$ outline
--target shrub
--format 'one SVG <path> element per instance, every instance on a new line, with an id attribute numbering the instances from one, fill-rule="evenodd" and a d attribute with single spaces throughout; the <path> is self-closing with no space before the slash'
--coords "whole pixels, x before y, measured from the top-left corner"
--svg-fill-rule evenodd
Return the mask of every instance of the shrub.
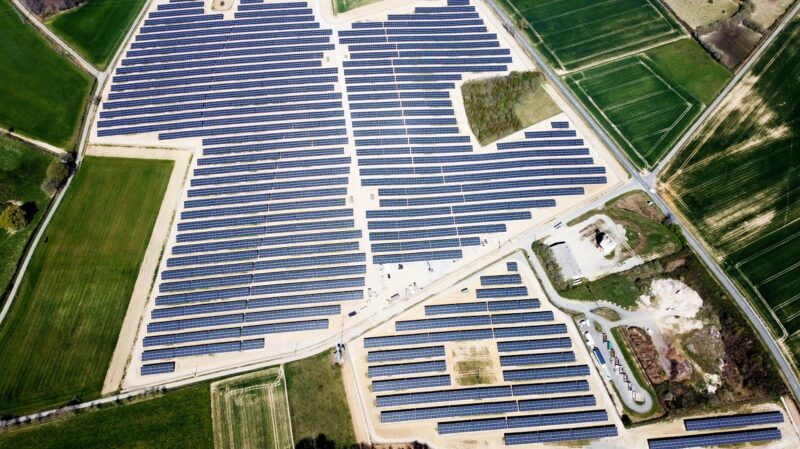
<path id="1" fill-rule="evenodd" d="M 28 222 L 25 213 L 22 208 L 13 203 L 6 206 L 6 207 L 0 215 L 0 226 L 8 232 L 11 233 L 18 231 L 27 226 Z"/>
<path id="2" fill-rule="evenodd" d="M 50 191 L 54 191 L 63 186 L 70 174 L 70 169 L 68 164 L 59 160 L 53 160 L 48 167 L 46 171 L 46 188 Z"/>

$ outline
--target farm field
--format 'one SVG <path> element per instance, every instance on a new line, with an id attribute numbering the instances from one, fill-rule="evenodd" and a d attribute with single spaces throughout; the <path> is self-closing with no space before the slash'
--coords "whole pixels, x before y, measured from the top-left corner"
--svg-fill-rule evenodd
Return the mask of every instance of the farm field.
<path id="1" fill-rule="evenodd" d="M 211 385 L 212 414 L 214 426 L 215 449 L 251 448 L 276 449 L 293 449 L 293 444 L 286 389 L 282 370 L 276 367 L 216 382 Z"/>
<path id="2" fill-rule="evenodd" d="M 795 334 L 800 328 L 800 296 L 797 282 L 800 263 L 800 199 L 797 195 L 800 185 L 796 171 L 800 165 L 800 155 L 795 148 L 795 138 L 800 132 L 800 115 L 795 102 L 788 100 L 800 96 L 800 49 L 796 44 L 800 36 L 800 20 L 795 19 L 776 40 L 693 141 L 680 153 L 662 176 L 661 187 L 723 262 L 728 271 L 750 295 L 780 336 L 785 328 L 786 334 Z"/>
<path id="3" fill-rule="evenodd" d="M 110 448 L 127 449 L 152 448 L 169 449 L 214 449 L 208 383 L 173 391 L 162 396 L 122 406 L 118 405 L 94 411 L 87 411 L 61 420 L 0 433 L 0 447 L 7 449 L 55 449 L 59 448 L 106 449 Z"/>
<path id="4" fill-rule="evenodd" d="M 0 136 L 0 204 L 4 205 L 9 201 L 18 201 L 23 203 L 23 209 L 27 211 L 28 225 L 12 235 L 0 228 L 0 292 L 0 305 L 2 303 L 24 249 L 44 215 L 51 198 L 42 188 L 46 175 L 47 166 L 56 159 L 49 154 L 31 147 L 17 140 L 4 136 Z"/>
<path id="5" fill-rule="evenodd" d="M 307 438 L 316 438 L 320 433 L 335 442 L 337 447 L 349 447 L 356 443 L 350 411 L 346 400 L 341 369 L 331 363 L 332 351 L 325 351 L 319 355 L 287 364 L 284 368 L 288 393 L 292 432 L 295 445 Z"/>
<path id="6" fill-rule="evenodd" d="M 677 24 L 665 9 L 656 0 L 612 0 L 599 3 L 589 0 L 504 0 L 506 6 L 522 29 L 526 30 L 532 41 L 557 70 L 568 71 L 640 50 L 681 36 L 682 32 Z"/>
<path id="7" fill-rule="evenodd" d="M 48 25 L 59 35 L 73 47 L 86 57 L 90 62 L 101 69 L 105 68 L 129 30 L 145 2 L 144 0 L 88 0 L 77 8 L 55 16 L 48 21 Z"/>
<path id="8" fill-rule="evenodd" d="M 76 399 L 87 400 L 98 396 L 114 349 L 120 328 L 171 170 L 172 162 L 89 157 L 85 159 L 46 231 L 45 238 L 35 251 L 14 303 L 0 333 L 0 415 L 23 414 L 63 404 Z"/>
<path id="9" fill-rule="evenodd" d="M 640 169 L 650 170 L 656 165 L 704 108 L 703 100 L 710 103 L 731 75 L 702 50 L 694 41 L 683 39 L 646 52 L 596 67 L 567 75 L 565 79 L 575 93 L 604 127 L 618 143 L 635 166 Z M 682 61 L 691 58 L 693 62 L 690 72 Z"/>
<path id="10" fill-rule="evenodd" d="M 1 2 L 0 7 L 0 97 L 3 105 L 0 109 L 0 127 L 7 129 L 13 128 L 15 132 L 68 150 L 72 148 L 79 132 L 81 119 L 93 84 L 93 79 L 52 48 L 36 30 L 25 22 L 10 2 Z"/>

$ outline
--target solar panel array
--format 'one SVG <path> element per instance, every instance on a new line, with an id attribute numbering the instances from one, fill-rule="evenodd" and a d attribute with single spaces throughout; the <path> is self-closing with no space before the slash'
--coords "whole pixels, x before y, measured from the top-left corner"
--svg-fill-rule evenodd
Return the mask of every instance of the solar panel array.
<path id="1" fill-rule="evenodd" d="M 241 2 L 230 20 L 204 10 L 202 2 L 172 0 L 157 5 L 148 16 L 114 74 L 109 95 L 103 100 L 98 125 L 98 136 L 121 136 L 150 133 L 161 140 L 198 137 L 204 149 L 195 159 L 173 243 L 166 249 L 166 268 L 162 270 L 154 309 L 147 324 L 141 361 L 159 361 L 141 366 L 142 376 L 173 372 L 179 358 L 266 348 L 273 333 L 311 332 L 329 329 L 329 318 L 341 316 L 344 302 L 363 300 L 367 257 L 358 244 L 363 232 L 356 228 L 353 209 L 347 205 L 350 161 L 343 148 L 348 143 L 342 94 L 336 90 L 339 68 L 330 61 L 335 47 L 332 30 L 322 28 L 306 2 Z"/>
<path id="2" fill-rule="evenodd" d="M 709 430 L 726 428 L 741 427 L 764 424 L 774 424 L 784 422 L 783 414 L 779 411 L 765 412 L 701 418 L 685 419 L 684 424 L 687 431 Z"/>
<path id="3" fill-rule="evenodd" d="M 540 432 L 506 433 L 506 444 L 514 444 L 518 441 L 557 441 L 609 436 L 617 435 L 615 426 L 580 427 L 581 423 L 608 424 L 609 414 L 598 406 L 597 399 L 591 392 L 587 377 L 590 373 L 588 365 L 578 362 L 565 324 L 557 323 L 553 311 L 540 309 L 541 301 L 528 297 L 530 292 L 519 273 L 480 275 L 475 278 L 480 288 L 462 290 L 462 302 L 424 305 L 424 318 L 412 319 L 399 318 L 391 323 L 392 333 L 366 336 L 363 343 L 366 350 L 367 378 L 382 425 L 431 425 L 441 435 L 486 431 L 535 430 L 562 427 L 555 433 Z M 481 340 L 483 345 L 496 345 L 500 360 L 491 364 L 502 372 L 502 378 L 475 385 L 462 383 L 456 365 L 459 360 L 469 360 L 468 356 L 459 356 L 461 345 L 448 348 L 448 344 Z"/>
<path id="4" fill-rule="evenodd" d="M 649 439 L 648 441 L 649 449 L 684 449 L 702 447 L 731 445 L 738 444 L 763 442 L 777 440 L 781 438 L 781 432 L 777 427 L 748 430 L 700 434 L 686 436 Z"/>
<path id="5" fill-rule="evenodd" d="M 348 53 L 343 66 L 357 153 L 360 179 L 363 186 L 377 187 L 380 208 L 366 211 L 373 263 L 382 264 L 461 259 L 465 248 L 480 245 L 484 235 L 506 232 L 511 222 L 529 220 L 537 209 L 556 206 L 556 198 L 585 194 L 585 186 L 607 183 L 604 167 L 596 165 L 585 143 L 567 121 L 551 122 L 551 129 L 526 133 L 523 140 L 499 143 L 489 151 L 476 152 L 456 120 L 453 105 L 456 85 L 469 73 L 504 74 L 512 61 L 510 50 L 501 46 L 496 34 L 489 30 L 474 7 L 467 2 L 450 2 L 445 7 L 419 7 L 409 14 L 389 14 L 386 21 L 359 21 L 337 35 Z"/>

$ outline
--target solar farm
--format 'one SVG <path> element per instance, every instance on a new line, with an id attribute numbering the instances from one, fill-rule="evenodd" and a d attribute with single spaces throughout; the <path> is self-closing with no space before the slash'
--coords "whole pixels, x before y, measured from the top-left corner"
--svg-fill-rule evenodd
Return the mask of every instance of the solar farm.
<path id="1" fill-rule="evenodd" d="M 436 6 L 402 7 L 375 20 L 363 20 L 328 29 L 319 23 L 314 6 L 304 2 L 244 2 L 234 11 L 207 14 L 202 2 L 176 1 L 155 4 L 119 62 L 101 103 L 92 141 L 93 145 L 188 148 L 196 152 L 124 382 L 125 387 L 148 385 L 333 344 L 343 331 L 362 322 L 394 296 L 405 296 L 498 247 L 501 242 L 619 183 L 619 169 L 610 157 L 593 146 L 566 114 L 560 114 L 482 149 L 471 135 L 456 88 L 465 80 L 528 69 L 526 58 L 518 57 L 469 1 L 453 1 Z"/>
<path id="2" fill-rule="evenodd" d="M 617 418 L 582 340 L 575 327 L 566 322 L 571 319 L 547 302 L 524 257 L 515 256 L 495 263 L 449 289 L 368 332 L 364 337 L 350 343 L 349 350 L 362 400 L 366 403 L 367 417 L 377 434 L 385 438 L 420 438 L 426 441 L 437 441 L 445 447 L 459 447 L 478 436 L 489 444 L 497 446 L 582 440 L 618 436 Z M 469 382 L 460 367 L 475 358 L 475 354 L 485 354 L 486 364 L 479 382 Z"/>

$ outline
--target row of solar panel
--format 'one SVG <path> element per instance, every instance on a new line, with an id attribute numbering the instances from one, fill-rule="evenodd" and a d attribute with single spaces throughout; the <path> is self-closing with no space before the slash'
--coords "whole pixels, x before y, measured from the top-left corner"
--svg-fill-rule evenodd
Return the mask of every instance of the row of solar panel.
<path id="1" fill-rule="evenodd" d="M 194 242 L 208 240 L 215 240 L 239 237 L 259 235 L 330 229 L 352 228 L 354 225 L 354 220 L 332 220 L 330 221 L 320 221 L 312 222 L 290 223 L 278 225 L 244 228 L 230 229 L 178 234 L 177 239 L 178 242 Z"/>
<path id="2" fill-rule="evenodd" d="M 483 26 L 484 22 L 479 18 L 459 18 L 457 19 L 443 19 L 435 21 L 427 20 L 414 20 L 404 21 L 398 20 L 383 22 L 358 22 L 354 23 L 350 31 L 344 31 L 340 32 L 340 36 L 356 36 L 361 34 L 343 34 L 363 30 L 371 30 L 378 31 L 383 29 L 406 28 L 413 28 L 424 29 L 436 27 L 466 27 Z M 364 35 L 384 35 L 384 33 L 378 32 L 363 34 Z"/>
<path id="3" fill-rule="evenodd" d="M 521 209 L 529 209 L 545 207 L 551 207 L 555 205 L 552 200 L 524 200 L 526 201 L 505 202 L 482 204 L 472 204 L 457 206 L 399 209 L 375 210 L 367 210 L 369 219 L 380 218 L 406 217 L 419 216 L 446 215 L 490 211 Z"/>
<path id="4" fill-rule="evenodd" d="M 488 64 L 508 64 L 512 63 L 512 58 L 510 57 L 489 57 L 447 58 L 415 58 L 367 60 L 348 60 L 343 62 L 344 68 L 369 67 L 394 66 L 413 66 L 444 65 L 455 65 L 467 67 L 487 65 Z M 354 86 L 350 90 L 354 90 L 365 86 Z M 414 89 L 414 87 L 408 87 L 405 89 Z"/>
<path id="5" fill-rule="evenodd" d="M 142 375 L 151 375 L 169 373 L 174 372 L 175 368 L 175 362 L 164 362 L 166 363 L 146 364 L 141 366 L 140 373 Z"/>
<path id="6" fill-rule="evenodd" d="M 567 348 L 571 347 L 571 340 L 567 337 L 562 337 L 560 338 L 552 338 L 528 340 L 508 341 L 501 341 L 497 343 L 499 353 L 526 351 L 561 348 Z"/>
<path id="7" fill-rule="evenodd" d="M 515 370 L 511 370 L 503 371 L 503 375 L 504 381 L 516 381 L 537 380 L 561 377 L 567 377 L 584 376 L 589 375 L 589 369 L 588 365 L 574 365 L 572 366 L 534 368 Z"/>
<path id="8" fill-rule="evenodd" d="M 517 274 L 511 274 L 509 275 L 488 275 L 480 276 L 480 282 L 482 286 L 500 285 L 511 284 L 521 284 L 522 282 L 521 276 Z"/>
<path id="9" fill-rule="evenodd" d="M 199 37 L 187 37 L 185 38 L 177 37 L 170 39 L 165 38 L 161 40 L 150 40 L 135 42 L 131 44 L 131 49 L 153 49 L 162 48 L 169 51 L 181 51 L 182 47 L 252 40 L 271 44 L 271 40 L 282 40 L 294 38 L 300 39 L 313 36 L 331 36 L 333 31 L 329 29 L 311 28 L 286 31 L 276 31 L 265 33 L 245 33 L 209 35 L 202 35 Z"/>
<path id="10" fill-rule="evenodd" d="M 314 17 L 311 15 L 301 15 L 303 16 L 241 18 L 230 20 L 218 20 L 180 24 L 144 26 L 139 29 L 139 37 L 143 39 L 152 36 L 156 36 L 167 33 L 178 32 L 191 33 L 216 28 L 244 28 L 249 26 L 262 25 L 269 25 L 275 27 L 305 22 L 314 22 Z"/>
<path id="11" fill-rule="evenodd" d="M 413 154 L 424 154 L 422 155 L 439 154 L 468 153 L 472 151 L 471 145 L 446 145 L 443 146 L 409 147 L 377 148 L 361 148 L 357 149 L 357 156 L 361 157 L 380 156 L 391 156 Z"/>
<path id="12" fill-rule="evenodd" d="M 316 245 L 294 246 L 268 249 L 206 254 L 198 256 L 172 257 L 167 260 L 167 267 L 174 267 L 207 264 L 245 260 L 253 260 L 274 257 L 278 257 L 290 255 L 295 256 L 311 254 L 320 254 L 340 252 L 357 251 L 359 248 L 358 242 L 342 242 L 328 244 Z M 162 272 L 162 277 L 169 270 Z"/>
<path id="13" fill-rule="evenodd" d="M 777 427 L 768 428 L 704 434 L 698 435 L 649 439 L 648 442 L 649 449 L 682 449 L 739 444 L 750 443 L 756 443 L 777 440 L 781 439 L 781 432 Z"/>
<path id="14" fill-rule="evenodd" d="M 438 126 L 442 126 L 457 125 L 455 118 L 416 118 L 389 120 L 355 120 L 352 124 L 354 128 L 389 127 Z M 394 131 L 389 131 L 379 132 L 376 134 L 372 133 L 372 130 L 368 131 L 359 129 L 355 132 L 357 136 L 370 135 L 376 135 L 389 134 L 393 135 L 398 134 Z"/>
<path id="15" fill-rule="evenodd" d="M 503 222 L 515 220 L 524 220 L 532 218 L 530 212 L 507 212 L 507 213 L 473 215 L 457 215 L 445 217 L 413 219 L 401 220 L 385 220 L 379 221 L 371 220 L 368 224 L 368 228 L 377 230 L 390 229 L 399 229 L 422 228 L 441 226 L 477 223 L 499 222 Z"/>
<path id="16" fill-rule="evenodd" d="M 566 333 L 566 326 L 562 324 L 513 327 L 506 328 L 461 330 L 401 335 L 370 337 L 364 339 L 364 348 L 374 348 L 436 343 L 452 341 L 479 340 L 549 335 Z"/>
<path id="17" fill-rule="evenodd" d="M 469 143 L 470 141 L 469 136 L 457 136 L 420 137 L 400 137 L 392 138 L 370 139 L 362 139 L 356 140 L 356 146 L 377 146 L 400 145 L 428 145 L 464 143 Z"/>
<path id="18" fill-rule="evenodd" d="M 395 321 L 395 331 L 406 331 L 443 328 L 452 327 L 487 326 L 506 324 L 529 323 L 533 322 L 552 321 L 554 316 L 552 311 L 542 311 L 538 312 L 525 312 L 487 315 L 477 315 L 422 319 L 399 321 Z"/>
<path id="19" fill-rule="evenodd" d="M 463 258 L 463 254 L 461 250 L 445 250 L 441 251 L 430 251 L 406 253 L 386 254 L 374 255 L 372 263 L 379 265 L 385 264 L 404 263 L 443 260 L 455 260 Z"/>
<path id="20" fill-rule="evenodd" d="M 284 268 L 291 268 L 307 266 L 314 266 L 363 262 L 365 261 L 365 254 L 361 253 L 329 255 L 325 256 L 315 253 L 315 255 L 310 257 L 301 257 L 285 259 L 279 259 L 235 264 L 203 266 L 189 269 L 175 270 L 166 270 L 162 272 L 162 279 L 179 279 L 183 278 L 225 274 Z"/>
<path id="21" fill-rule="evenodd" d="M 784 422 L 783 414 L 779 411 L 769 411 L 771 412 L 750 413 L 746 414 L 712 417 L 688 419 L 684 420 L 685 430 L 690 431 L 707 430 L 765 424 L 772 424 Z"/>
<path id="22" fill-rule="evenodd" d="M 605 174 L 605 166 L 578 166 L 534 169 L 507 171 L 487 171 L 454 175 L 442 176 L 417 177 L 406 180 L 402 178 L 395 178 L 383 179 L 379 178 L 363 179 L 361 185 L 368 186 L 421 185 L 475 182 L 480 181 L 504 179 L 552 176 L 564 176 L 586 174 Z M 412 191 L 421 187 L 405 188 Z M 380 189 L 379 192 L 384 192 L 388 189 Z"/>
<path id="23" fill-rule="evenodd" d="M 327 280 L 252 286 L 253 287 L 239 287 L 216 290 L 210 290 L 187 293 L 183 293 L 168 295 L 160 295 L 156 297 L 156 305 L 171 305 L 246 297 L 318 290 L 333 290 L 365 287 L 365 281 L 363 277 L 353 278 Z M 284 304 L 280 300 L 275 304 Z"/>
<path id="24" fill-rule="evenodd" d="M 510 169 L 531 167 L 554 166 L 581 165 L 591 165 L 594 160 L 590 157 L 585 158 L 538 159 L 521 159 L 501 162 L 438 166 L 408 167 L 370 168 L 361 168 L 359 171 L 362 176 L 376 176 L 399 175 L 452 173 L 476 171 L 485 171 Z"/>
<path id="25" fill-rule="evenodd" d="M 374 232 L 369 234 L 370 241 L 385 241 L 408 240 L 427 238 L 464 236 L 479 234 L 506 232 L 506 224 L 492 224 L 490 225 L 480 225 L 430 229 L 418 229 L 406 231 L 378 232 Z"/>
<path id="26" fill-rule="evenodd" d="M 343 136 L 347 134 L 345 128 L 328 128 L 324 129 L 315 129 L 299 131 L 290 131 L 274 133 L 258 134 L 253 134 L 203 139 L 203 145 L 214 145 L 253 142 L 274 141 L 288 139 L 300 139 L 318 137 Z M 182 133 L 168 133 L 159 135 L 160 139 L 171 138 L 179 138 Z M 257 167 L 246 166 L 241 170 L 223 170 L 220 172 L 243 171 L 248 171 L 261 169 Z M 235 132 L 248 133 L 254 132 L 250 126 L 245 129 L 239 129 Z M 331 123 L 339 123 L 344 121 L 334 121 L 332 120 L 318 126 L 336 126 Z M 233 130 L 227 129 L 223 132 L 229 133 Z"/>
<path id="27" fill-rule="evenodd" d="M 146 332 L 151 333 L 182 330 L 203 327 L 207 327 L 265 321 L 299 318 L 338 315 L 342 312 L 340 305 L 326 306 L 312 307 L 289 309 L 282 309 L 266 311 L 223 315 L 206 316 L 197 318 L 167 321 L 160 321 L 148 323 Z"/>
<path id="28" fill-rule="evenodd" d="M 289 141 L 267 142 L 262 143 L 227 147 L 218 147 L 204 148 L 203 155 L 214 155 L 235 154 L 294 148 L 310 148 L 340 145 L 346 145 L 348 141 L 347 137 L 332 137 L 328 138 Z"/>
<path id="29" fill-rule="evenodd" d="M 523 300 L 504 300 L 484 302 L 470 302 L 449 304 L 429 305 L 425 305 L 425 315 L 429 316 L 436 315 L 456 314 L 469 313 L 502 311 L 513 310 L 532 309 L 541 307 L 539 299 L 525 299 Z"/>
<path id="30" fill-rule="evenodd" d="M 439 375 L 435 376 L 416 376 L 412 378 L 381 380 L 376 380 L 371 383 L 371 391 L 377 392 L 426 388 L 449 386 L 451 383 L 449 375 Z"/>
<path id="31" fill-rule="evenodd" d="M 417 33 L 410 35 L 397 35 L 346 37 L 340 37 L 339 42 L 344 45 L 361 44 L 401 43 L 406 42 L 415 42 L 419 41 L 426 42 L 448 42 L 459 41 L 459 42 L 470 41 L 497 40 L 497 35 L 493 33 L 461 34 L 440 34 L 430 35 L 421 33 L 425 30 L 416 30 Z M 467 32 L 461 29 L 462 33 Z"/>
<path id="32" fill-rule="evenodd" d="M 565 148 L 561 149 L 532 150 L 491 153 L 460 154 L 441 156 L 425 156 L 359 159 L 359 166 L 372 165 L 424 164 L 445 164 L 450 163 L 488 161 L 509 159 L 543 157 L 568 156 L 588 155 L 590 151 L 586 148 Z"/>
<path id="33" fill-rule="evenodd" d="M 522 366 L 548 364 L 574 362 L 576 359 L 574 352 L 568 351 L 563 352 L 556 352 L 532 354 L 514 355 L 500 357 L 500 363 L 502 367 L 511 366 Z"/>
<path id="34" fill-rule="evenodd" d="M 353 230 L 351 231 L 336 231 L 319 233 L 291 235 L 263 238 L 235 240 L 220 242 L 212 242 L 188 245 L 182 245 L 174 246 L 172 252 L 178 254 L 205 253 L 215 251 L 250 248 L 301 243 L 357 239 L 361 237 L 361 230 Z"/>
<path id="35" fill-rule="evenodd" d="M 564 146 L 583 146 L 584 142 L 583 139 L 562 139 L 560 140 L 526 140 L 511 142 L 506 142 L 498 143 L 497 146 L 499 150 L 510 149 L 541 147 Z"/>
<path id="36" fill-rule="evenodd" d="M 445 355 L 445 351 L 444 346 L 434 346 L 428 347 L 406 349 L 375 351 L 368 351 L 367 358 L 368 363 L 406 360 L 411 359 L 425 358 L 444 357 Z"/>
<path id="37" fill-rule="evenodd" d="M 267 298 L 221 302 L 184 306 L 160 308 L 154 309 L 151 314 L 153 319 L 169 318 L 180 316 L 187 316 L 221 312 L 227 312 L 241 310 L 250 310 L 268 307 L 283 307 L 307 304 L 315 304 L 356 300 L 363 299 L 363 291 L 359 290 L 340 291 Z"/>
<path id="38" fill-rule="evenodd" d="M 437 249 L 458 247 L 479 246 L 481 242 L 479 237 L 469 237 L 460 239 L 422 240 L 407 242 L 371 244 L 371 249 L 373 253 L 404 251 L 416 251 L 430 249 Z"/>
<path id="39" fill-rule="evenodd" d="M 430 50 L 407 50 L 385 51 L 379 51 L 357 52 L 351 53 L 351 60 L 372 59 L 389 59 L 412 58 L 440 57 L 451 58 L 481 56 L 491 56 L 510 55 L 510 49 L 498 48 L 479 49 L 471 48 L 467 49 L 446 50 L 442 49 Z"/>
<path id="40" fill-rule="evenodd" d="M 431 73 L 476 73 L 505 71 L 507 66 L 503 64 L 471 64 L 463 65 L 464 62 L 469 62 L 462 59 L 456 61 L 451 65 L 427 65 L 383 66 L 360 68 L 350 68 L 344 70 L 345 76 L 356 76 L 389 75 Z M 362 87 L 350 86 L 351 92 L 366 89 Z M 369 95 L 367 94 L 353 94 L 356 95 Z M 363 107 L 369 108 L 368 104 Z"/>
<path id="41" fill-rule="evenodd" d="M 264 348 L 264 339 L 254 339 L 252 340 L 236 341 L 187 346 L 144 351 L 142 354 L 142 361 L 177 358 L 229 352 L 237 352 L 246 350 L 259 349 Z"/>
<path id="42" fill-rule="evenodd" d="M 437 426 L 438 434 L 448 434 L 496 430 L 517 429 L 521 428 L 550 426 L 605 421 L 609 420 L 606 410 L 594 410 L 590 411 L 584 411 L 536 415 L 530 415 L 451 422 L 440 422 Z"/>
<path id="43" fill-rule="evenodd" d="M 259 325 L 208 330 L 196 331 L 177 334 L 165 334 L 153 336 L 151 335 L 146 336 L 143 343 L 144 347 L 160 346 L 217 339 L 230 339 L 251 336 L 278 333 L 293 332 L 326 329 L 328 328 L 328 319 L 313 320 L 279 323 L 263 324 Z M 152 356 L 163 350 L 149 350 L 144 352 Z"/>
<path id="44" fill-rule="evenodd" d="M 456 195 L 429 197 L 422 197 L 403 199 L 381 199 L 379 203 L 381 207 L 406 207 L 447 204 L 456 203 L 456 204 L 478 202 L 496 201 L 506 199 L 516 199 L 582 195 L 585 193 L 584 187 L 565 187 L 561 188 L 549 188 L 529 190 L 503 190 L 497 191 L 491 190 L 487 192 L 462 195 Z M 539 204 L 537 203 L 530 203 L 532 207 L 550 207 L 553 205 L 548 202 Z M 463 213 L 470 209 L 464 209 L 458 206 L 454 206 L 453 209 Z M 524 219 L 531 218 L 520 215 L 515 219 Z M 572 184 L 568 181 L 567 185 Z M 509 216 L 508 219 L 514 219 Z"/>
<path id="45" fill-rule="evenodd" d="M 376 396 L 376 406 L 381 407 L 386 407 L 469 400 L 480 400 L 492 398 L 565 393 L 572 392 L 589 391 L 589 386 L 586 380 L 569 381 L 486 387 L 475 387 L 446 390 L 380 395 Z"/>
<path id="46" fill-rule="evenodd" d="M 349 45 L 348 49 L 351 54 L 357 54 L 361 52 L 392 51 L 393 50 L 401 51 L 414 50 L 426 50 L 430 49 L 443 50 L 468 49 L 491 48 L 499 48 L 499 41 L 467 41 L 465 42 L 450 42 L 428 43 L 424 42 L 406 43 L 367 44 L 363 45 Z"/>
<path id="47" fill-rule="evenodd" d="M 279 201 L 283 200 L 320 197 L 337 196 L 344 196 L 348 190 L 344 187 L 331 187 L 327 188 L 301 190 L 275 191 L 268 193 L 260 193 L 230 196 L 216 196 L 211 198 L 188 200 L 184 202 L 184 207 L 188 209 L 193 208 L 202 208 L 222 205 L 241 204 L 260 202 Z M 311 218 L 328 218 L 332 215 L 326 211 L 313 211 L 311 212 L 301 212 L 269 215 L 265 215 L 265 222 L 275 222 L 291 220 L 301 220 Z"/>
<path id="48" fill-rule="evenodd" d="M 615 437 L 619 434 L 615 425 L 606 425 L 604 426 L 598 426 L 568 429 L 549 430 L 532 432 L 508 433 L 504 435 L 504 444 L 509 445 L 532 444 L 542 443 L 566 441 L 575 441 L 599 438 Z"/>
<path id="49" fill-rule="evenodd" d="M 573 396 L 554 398 L 496 402 L 490 403 L 454 405 L 386 411 L 381 411 L 381 423 L 390 423 L 444 418 L 466 416 L 498 414 L 555 409 L 596 406 L 596 401 L 593 395 Z"/>
<path id="50" fill-rule="evenodd" d="M 384 365 L 377 365 L 369 366 L 367 376 L 371 378 L 376 377 L 381 377 L 424 373 L 433 372 L 440 372 L 447 371 L 447 367 L 445 361 L 427 361 L 425 362 L 420 362 Z"/>
<path id="51" fill-rule="evenodd" d="M 414 35 L 427 34 L 433 35 L 446 34 L 462 33 L 466 34 L 471 33 L 488 33 L 487 27 L 482 26 L 482 21 L 478 20 L 475 25 L 459 27 L 439 28 L 437 23 L 433 23 L 429 26 L 422 26 L 425 22 L 416 22 L 421 25 L 417 28 L 372 28 L 344 30 L 339 32 L 338 34 L 342 40 L 353 37 L 376 37 L 412 34 Z"/>
<path id="52" fill-rule="evenodd" d="M 122 60 L 122 66 L 147 65 L 204 59 L 214 58 L 222 61 L 226 58 L 247 56 L 304 53 L 331 51 L 335 48 L 334 44 L 329 44 L 318 43 L 311 45 L 279 45 L 274 47 L 270 46 L 248 47 L 236 49 L 189 53 L 181 53 L 158 55 L 134 58 L 127 58 Z M 327 42 L 327 37 L 322 40 Z M 298 41 L 292 44 L 299 44 Z"/>
<path id="53" fill-rule="evenodd" d="M 350 103 L 365 101 L 375 102 L 382 100 L 400 100 L 426 98 L 430 99 L 433 98 L 444 99 L 449 100 L 450 96 L 448 92 L 428 91 L 413 91 L 409 92 L 388 92 L 364 94 L 348 94 L 348 99 Z"/>
<path id="54" fill-rule="evenodd" d="M 606 176 L 596 177 L 580 176 L 582 177 L 530 179 L 510 181 L 498 181 L 485 183 L 467 184 L 458 184 L 442 186 L 404 188 L 398 188 L 390 189 L 384 188 L 378 190 L 379 196 L 407 196 L 430 195 L 491 190 L 512 189 L 531 187 L 536 187 L 581 184 L 603 184 L 607 182 Z M 408 211 L 406 209 L 400 209 L 396 211 L 400 216 Z M 372 217 L 367 218 L 378 218 L 378 216 Z M 373 211 L 377 213 L 380 211 Z"/>

